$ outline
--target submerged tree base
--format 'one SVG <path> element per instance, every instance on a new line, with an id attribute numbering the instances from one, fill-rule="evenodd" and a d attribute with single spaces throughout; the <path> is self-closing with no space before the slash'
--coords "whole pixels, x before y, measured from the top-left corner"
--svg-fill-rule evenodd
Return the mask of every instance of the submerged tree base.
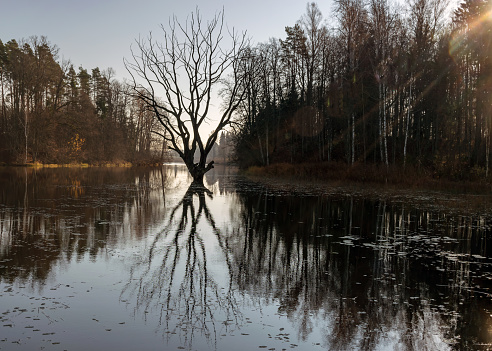
<path id="1" fill-rule="evenodd" d="M 204 175 L 209 171 L 214 168 L 214 161 L 212 160 L 209 164 L 205 166 L 204 164 L 196 163 L 190 163 L 192 162 L 185 163 L 191 176 L 193 177 L 193 183 L 195 186 L 199 186 L 203 187 L 204 183 L 203 184 Z"/>

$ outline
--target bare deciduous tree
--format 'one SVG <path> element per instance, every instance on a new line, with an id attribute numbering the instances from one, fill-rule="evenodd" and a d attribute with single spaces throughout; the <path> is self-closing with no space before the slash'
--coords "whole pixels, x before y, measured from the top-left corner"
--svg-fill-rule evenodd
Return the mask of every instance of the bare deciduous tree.
<path id="1" fill-rule="evenodd" d="M 182 24 L 174 17 L 170 19 L 167 29 L 162 25 L 163 43 L 155 42 L 151 33 L 148 38 L 136 40 L 137 50 L 132 52 L 133 62 L 126 61 L 126 66 L 133 78 L 135 94 L 144 101 L 167 132 L 163 137 L 167 140 L 170 149 L 176 151 L 185 163 L 196 184 L 202 184 L 204 174 L 213 168 L 213 160 L 207 164 L 207 158 L 221 130 L 229 124 L 234 112 L 244 97 L 241 82 L 243 78 L 238 66 L 247 44 L 245 32 L 240 35 L 233 30 L 228 30 L 225 25 L 223 11 L 218 13 L 209 22 L 203 22 L 198 9 Z M 201 130 L 211 121 L 211 109 L 217 86 L 225 82 L 226 73 L 232 75 L 221 91 L 225 101 L 220 115 L 216 117 L 215 127 L 209 135 L 207 140 L 202 140 Z M 194 156 L 198 149 L 200 159 L 195 163 Z"/>

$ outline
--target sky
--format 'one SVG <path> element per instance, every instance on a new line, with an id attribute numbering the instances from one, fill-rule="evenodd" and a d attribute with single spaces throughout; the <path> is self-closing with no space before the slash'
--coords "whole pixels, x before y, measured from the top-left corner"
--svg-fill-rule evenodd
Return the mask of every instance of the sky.
<path id="1" fill-rule="evenodd" d="M 293 26 L 305 12 L 308 0 L 210 0 L 200 2 L 194 0 L 33 0 L 1 0 L 0 23 L 0 38 L 4 43 L 12 39 L 26 39 L 33 35 L 46 36 L 49 42 L 59 47 L 59 60 L 70 60 L 76 69 L 80 66 L 90 71 L 97 66 L 101 69 L 114 68 L 118 80 L 129 78 L 122 59 L 131 57 L 130 47 L 139 36 L 146 38 L 151 31 L 156 39 L 161 32 L 160 25 L 167 24 L 170 17 L 176 15 L 179 21 L 183 21 L 198 7 L 204 20 L 212 18 L 216 12 L 224 10 L 227 25 L 241 31 L 246 31 L 253 43 L 267 42 L 271 37 L 285 38 L 284 26 Z M 324 0 L 316 3 L 326 19 L 332 14 L 332 0 Z"/>

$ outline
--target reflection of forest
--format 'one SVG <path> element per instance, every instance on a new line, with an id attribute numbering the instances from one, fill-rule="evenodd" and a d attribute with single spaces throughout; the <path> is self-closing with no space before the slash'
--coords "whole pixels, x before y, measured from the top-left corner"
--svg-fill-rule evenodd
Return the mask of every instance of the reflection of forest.
<path id="1" fill-rule="evenodd" d="M 490 220 L 477 217 L 450 216 L 437 212 L 407 208 L 403 205 L 352 197 L 338 198 L 280 196 L 264 192 L 260 194 L 246 193 L 238 197 L 237 216 L 241 218 L 229 239 L 229 245 L 234 251 L 234 276 L 241 290 L 260 297 L 275 296 L 280 302 L 280 312 L 286 314 L 292 322 L 298 325 L 300 337 L 306 338 L 320 319 L 327 322 L 326 341 L 330 349 L 355 349 L 372 350 L 379 346 L 398 345 L 399 349 L 418 350 L 447 349 L 447 344 L 468 345 L 492 341 L 488 332 L 490 304 L 477 305 L 477 294 L 489 294 L 490 283 L 484 282 L 484 274 L 489 278 L 491 273 L 481 271 L 489 250 Z"/>
<path id="2" fill-rule="evenodd" d="M 161 329 L 186 339 L 185 345 L 191 347 L 197 337 L 215 344 L 218 336 L 233 330 L 244 322 L 241 307 L 244 298 L 253 299 L 256 306 L 273 303 L 278 304 L 278 314 L 287 317 L 298 330 L 299 338 L 305 340 L 321 328 L 326 348 L 372 350 L 381 347 L 414 350 L 447 349 L 450 344 L 459 349 L 473 349 L 476 344 L 490 344 L 490 279 L 490 217 L 473 214 L 450 214 L 435 207 L 413 206 L 402 202 L 347 195 L 311 196 L 266 190 L 262 186 L 239 182 L 237 186 L 233 177 L 219 169 L 207 174 L 206 183 L 210 190 L 193 187 L 186 189 L 189 180 L 179 165 L 161 169 L 11 169 L 0 174 L 0 281 L 11 282 L 17 279 L 43 284 L 54 267 L 62 261 L 77 260 L 88 256 L 95 260 L 109 248 L 141 240 L 145 251 L 126 261 L 131 266 L 130 277 L 121 298 L 144 315 L 158 316 Z"/>
<path id="3" fill-rule="evenodd" d="M 136 298 L 137 311 L 160 310 L 162 329 L 188 337 L 187 346 L 192 347 L 194 336 L 205 334 L 212 341 L 216 340 L 219 321 L 237 321 L 241 318 L 234 291 L 245 293 L 259 304 L 279 301 L 279 314 L 287 316 L 298 329 L 299 337 L 304 340 L 324 323 L 325 344 L 331 349 L 355 349 L 371 350 L 384 347 L 414 350 L 430 350 L 489 343 L 487 303 L 477 304 L 477 294 L 488 294 L 483 262 L 488 253 L 487 244 L 491 220 L 475 216 L 462 216 L 385 201 L 350 196 L 332 197 L 284 195 L 262 191 L 242 191 L 243 183 L 230 198 L 236 201 L 228 209 L 231 219 L 226 228 L 217 228 L 215 219 L 209 209 L 214 201 L 205 190 L 189 189 L 178 204 L 168 211 L 167 226 L 156 236 L 149 253 L 134 264 L 129 282 L 121 297 L 125 299 Z M 227 274 L 221 275 L 209 267 L 211 261 L 216 261 L 219 256 Z M 227 185 L 223 182 L 223 191 L 227 192 Z M 213 185 L 218 181 L 206 180 Z"/>
<path id="4" fill-rule="evenodd" d="M 39 169 L 14 168 L 3 170 L 0 174 L 0 269 L 0 279 L 12 282 L 14 278 L 29 279 L 40 284 L 47 278 L 52 266 L 62 259 L 68 261 L 73 258 L 78 259 L 87 254 L 95 258 L 106 245 L 112 245 L 125 240 L 141 238 L 144 234 L 146 227 L 163 216 L 163 186 L 167 179 L 166 174 L 159 170 L 105 168 L 75 169 Z"/>
<path id="5" fill-rule="evenodd" d="M 227 189 L 227 184 L 231 185 L 231 181 L 227 182 L 226 180 L 230 180 L 231 177 L 235 177 L 237 170 L 235 167 L 229 166 L 222 164 L 216 164 L 213 170 L 206 173 L 205 178 L 208 188 L 215 193 L 222 195 L 228 192 L 234 191 L 236 189 Z"/>

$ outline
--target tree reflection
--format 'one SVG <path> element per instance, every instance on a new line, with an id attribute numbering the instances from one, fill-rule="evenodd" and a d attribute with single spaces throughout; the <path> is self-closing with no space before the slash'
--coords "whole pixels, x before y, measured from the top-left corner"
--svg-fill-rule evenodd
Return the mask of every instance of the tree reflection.
<path id="1" fill-rule="evenodd" d="M 0 174 L 0 242 L 0 281 L 11 283 L 17 280 L 30 283 L 41 288 L 47 279 L 54 266 L 60 263 L 83 259 L 86 255 L 94 260 L 109 246 L 115 245 L 117 241 L 126 241 L 131 236 L 141 239 L 144 235 L 147 226 L 162 217 L 163 201 L 161 190 L 167 181 L 167 175 L 160 170 L 128 169 L 50 169 L 17 168 L 3 170 Z"/>
<path id="2" fill-rule="evenodd" d="M 233 280 L 226 276 L 232 272 L 232 264 L 227 241 L 217 226 L 206 202 L 207 198 L 212 199 L 212 192 L 203 186 L 192 184 L 187 190 L 183 197 L 171 210 L 165 227 L 156 234 L 144 256 L 132 265 L 130 279 L 120 296 L 123 301 L 136 300 L 135 310 L 146 313 L 152 310 L 153 314 L 159 314 L 159 324 L 168 335 L 177 334 L 183 337 L 185 346 L 191 347 L 196 334 L 207 337 L 207 341 L 216 345 L 218 334 L 235 327 L 241 318 L 231 284 Z M 227 272 L 210 272 L 210 259 L 211 253 L 225 263 Z M 227 275 L 220 277 L 216 277 L 221 274 Z"/>
<path id="3" fill-rule="evenodd" d="M 74 172 L 68 171 L 31 174 L 26 186 L 23 170 L 21 174 L 0 175 L 0 282 L 29 281 L 42 285 L 57 263 L 83 259 L 99 259 L 113 248 L 130 268 L 130 276 L 119 298 L 151 324 L 157 319 L 158 329 L 170 338 L 175 335 L 189 349 L 205 339 L 214 346 L 221 336 L 238 330 L 251 332 L 251 338 L 267 334 L 261 327 L 272 320 L 262 312 L 276 308 L 279 322 L 288 320 L 297 331 L 299 344 L 310 345 L 314 338 L 330 350 L 358 349 L 363 350 L 389 349 L 412 350 L 439 349 L 476 349 L 478 344 L 491 344 L 490 328 L 491 324 L 491 216 L 446 212 L 432 204 L 427 207 L 400 201 L 343 194 L 324 196 L 272 192 L 260 187 L 242 186 L 234 187 L 227 177 L 210 174 L 205 181 L 213 187 L 215 197 L 207 188 L 186 185 L 190 180 L 172 168 L 164 172 L 139 170 Z"/>
<path id="4" fill-rule="evenodd" d="M 480 291 L 490 297 L 490 283 L 478 272 L 474 275 L 473 271 L 483 266 L 472 262 L 487 257 L 490 222 L 480 218 L 449 215 L 439 211 L 422 209 L 382 200 L 375 200 L 346 196 L 327 198 L 316 196 L 281 196 L 264 191 L 260 194 L 240 193 L 237 213 L 242 217 L 234 232 L 236 240 L 230 245 L 234 254 L 234 275 L 241 290 L 265 298 L 272 296 L 280 301 L 279 313 L 286 315 L 298 329 L 299 337 L 306 341 L 315 325 L 322 321 L 326 322 L 324 329 L 326 345 L 330 350 L 394 348 L 405 350 L 444 350 L 480 342 L 491 343 L 490 336 L 483 332 L 476 333 L 491 321 L 483 320 L 490 304 L 478 306 L 472 303 Z"/>

